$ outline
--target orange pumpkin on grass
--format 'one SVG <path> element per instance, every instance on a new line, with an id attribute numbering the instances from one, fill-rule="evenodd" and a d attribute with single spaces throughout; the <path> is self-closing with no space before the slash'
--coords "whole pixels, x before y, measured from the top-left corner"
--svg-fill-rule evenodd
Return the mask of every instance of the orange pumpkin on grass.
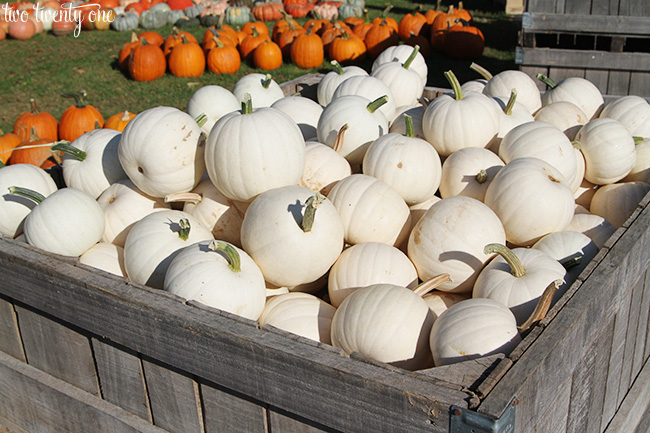
<path id="1" fill-rule="evenodd" d="M 85 103 L 86 92 L 82 90 L 74 93 L 65 93 L 60 96 L 67 98 L 74 98 L 75 104 L 67 108 L 62 114 L 59 123 L 58 133 L 60 140 L 66 140 L 71 142 L 86 132 L 90 131 L 97 128 L 102 128 L 105 122 L 103 116 L 94 106 Z"/>
<path id="2" fill-rule="evenodd" d="M 34 127 L 38 136 L 47 139 L 58 140 L 58 120 L 51 114 L 44 111 L 40 111 L 34 99 L 30 97 L 30 102 L 31 110 L 20 115 L 16 120 L 14 124 L 14 133 L 23 141 L 28 140 L 30 137 L 31 128 Z"/>

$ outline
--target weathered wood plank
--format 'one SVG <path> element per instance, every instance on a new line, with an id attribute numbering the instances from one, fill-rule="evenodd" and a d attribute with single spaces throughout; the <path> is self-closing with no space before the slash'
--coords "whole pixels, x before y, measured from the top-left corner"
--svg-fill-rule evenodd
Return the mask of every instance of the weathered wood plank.
<path id="1" fill-rule="evenodd" d="M 148 433 L 165 433 L 162 429 L 153 426 L 146 421 L 66 382 L 49 375 L 10 356 L 0 352 L 0 415 L 30 433 L 43 433 L 98 432 L 127 433 L 135 432 Z"/>
<path id="2" fill-rule="evenodd" d="M 609 77 L 609 72 L 605 70 L 601 70 L 587 69 L 585 72 L 584 78 L 590 81 L 600 90 L 603 95 L 609 94 L 607 89 Z"/>
<path id="3" fill-rule="evenodd" d="M 564 12 L 568 19 L 569 19 L 575 15 L 582 16 L 590 16 L 591 10 L 591 2 L 586 1 L 582 0 L 565 0 L 565 5 Z"/>
<path id="4" fill-rule="evenodd" d="M 321 433 L 325 432 L 330 433 L 337 433 L 337 431 L 328 428 L 291 415 L 291 414 L 271 407 L 269 410 L 269 415 L 270 433 Z"/>
<path id="5" fill-rule="evenodd" d="M 556 10 L 556 0 L 528 0 L 526 3 L 526 10 L 532 12 L 532 11 L 536 12 L 553 13 L 561 12 L 564 10 Z"/>
<path id="6" fill-rule="evenodd" d="M 145 386 L 141 361 L 137 354 L 129 349 L 115 344 L 105 339 L 93 338 L 92 343 L 103 398 L 108 401 L 151 422 L 152 418 Z"/>
<path id="7" fill-rule="evenodd" d="M 638 282 L 631 284 L 630 297 L 631 299 L 627 330 L 625 337 L 625 345 L 624 356 L 619 391 L 619 402 L 624 398 L 638 372 L 633 371 L 635 348 L 637 341 L 638 322 L 643 292 L 644 278 L 645 272 L 642 273 Z"/>
<path id="8" fill-rule="evenodd" d="M 610 71 L 607 89 L 604 93 L 612 95 L 625 95 L 629 94 L 630 72 L 628 71 Z"/>
<path id="9" fill-rule="evenodd" d="M 647 331 L 650 315 L 650 270 L 646 270 L 644 276 L 640 279 L 640 283 L 643 285 L 642 290 L 643 293 L 641 302 L 638 322 L 637 335 L 635 346 L 634 358 L 632 370 L 634 375 L 637 375 L 648 357 L 644 356 L 646 352 L 646 341 L 648 337 Z"/>
<path id="10" fill-rule="evenodd" d="M 633 432 L 642 422 L 645 414 L 650 407 L 650 363 L 646 363 L 640 373 L 637 377 L 617 412 L 603 433 L 624 433 Z"/>
<path id="11" fill-rule="evenodd" d="M 525 426 L 521 433 L 557 433 L 566 431 L 567 422 L 569 413 L 570 401 L 572 384 L 572 380 L 567 380 L 558 387 L 553 404 L 548 408 L 547 413 L 540 417 L 540 422 L 534 426 Z"/>
<path id="12" fill-rule="evenodd" d="M 503 354 L 496 354 L 472 360 L 450 365 L 438 367 L 417 371 L 416 374 L 438 379 L 459 386 L 459 388 L 465 388 L 475 392 L 479 386 L 491 372 L 505 357 Z"/>
<path id="13" fill-rule="evenodd" d="M 19 332 L 17 320 L 13 305 L 8 298 L 0 297 L 0 350 L 24 362 L 25 362 L 25 357 Z"/>
<path id="14" fill-rule="evenodd" d="M 650 97 L 650 72 L 632 72 L 630 78 L 630 94 L 635 95 L 641 96 L 646 98 Z"/>
<path id="15" fill-rule="evenodd" d="M 557 49 L 543 48 L 531 48 L 523 47 L 521 50 L 521 63 L 526 65 L 547 66 L 564 66 L 570 68 L 593 68 L 594 65 L 603 65 L 603 67 L 612 70 L 619 70 L 644 72 L 650 69 L 650 54 L 646 53 L 613 53 L 602 51 Z"/>
<path id="16" fill-rule="evenodd" d="M 100 395 L 93 356 L 88 337 L 82 334 L 77 330 L 39 312 L 16 305 L 16 311 L 18 318 L 27 361 L 32 366 L 82 389 L 94 395 Z"/>
<path id="17" fill-rule="evenodd" d="M 549 77 L 556 82 L 559 82 L 567 78 L 572 77 L 579 77 L 584 78 L 585 71 L 584 69 L 566 68 L 552 67 L 549 68 Z"/>
<path id="18" fill-rule="evenodd" d="M 634 217 L 635 221 L 622 235 L 609 251 L 599 266 L 572 296 L 535 342 L 514 365 L 479 406 L 479 412 L 496 417 L 515 394 L 522 401 L 516 413 L 523 425 L 537 422 L 539 417 L 552 403 L 555 387 L 569 378 L 584 358 L 588 349 L 584 345 L 584 341 L 592 341 L 602 333 L 602 324 L 613 320 L 617 307 L 616 300 L 621 288 L 635 280 L 650 264 L 650 231 L 646 230 L 650 222 L 650 208 L 645 196 L 643 210 Z"/>
<path id="19" fill-rule="evenodd" d="M 536 77 L 540 73 L 544 75 L 548 76 L 548 67 L 533 66 L 525 65 L 520 66 L 520 70 L 532 77 Z M 537 87 L 541 92 L 546 89 L 546 85 L 539 80 L 535 80 Z"/>
<path id="20" fill-rule="evenodd" d="M 214 433 L 227 432 L 231 433 L 268 432 L 266 410 L 263 403 L 255 401 L 243 395 L 238 394 L 212 383 L 201 381 L 200 388 L 204 413 L 205 433 Z"/>
<path id="21" fill-rule="evenodd" d="M 591 8 L 591 15 L 612 15 L 610 7 L 610 0 L 592 0 L 591 3 L 592 7 Z"/>
<path id="22" fill-rule="evenodd" d="M 588 33 L 612 35 L 618 34 L 623 35 L 634 35 L 647 36 L 650 23 L 650 18 L 639 15 L 625 16 L 601 14 L 589 14 L 590 2 L 580 0 L 572 3 L 572 8 L 586 10 L 586 12 L 571 12 L 555 14 L 526 13 L 522 18 L 522 28 L 528 32 L 553 32 L 576 33 Z"/>
<path id="23" fill-rule="evenodd" d="M 144 357 L 142 361 L 154 425 L 178 433 L 201 433 L 203 429 L 203 420 L 198 385 L 192 377 L 170 366 L 162 365 Z"/>
<path id="24" fill-rule="evenodd" d="M 99 335 L 151 358 L 159 360 L 186 372 L 329 427 L 349 432 L 390 431 L 400 428 L 416 430 L 426 428 L 433 432 L 446 432 L 449 405 L 467 406 L 468 394 L 410 373 L 351 360 L 336 349 L 279 332 L 257 328 L 256 323 L 217 310 L 186 305 L 175 297 L 167 296 L 156 290 L 133 284 L 126 284 L 123 279 L 82 269 L 55 259 L 44 261 L 40 252 L 26 245 L 10 240 L 0 240 L 0 265 L 9 270 L 0 282 L 0 293 L 57 316 L 93 334 Z M 349 407 L 357 407 L 357 411 L 350 413 Z"/>

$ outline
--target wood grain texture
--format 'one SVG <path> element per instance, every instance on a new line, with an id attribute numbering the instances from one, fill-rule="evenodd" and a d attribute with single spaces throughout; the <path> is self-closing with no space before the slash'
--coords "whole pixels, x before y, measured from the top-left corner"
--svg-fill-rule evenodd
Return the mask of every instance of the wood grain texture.
<path id="1" fill-rule="evenodd" d="M 609 15 L 605 14 L 601 15 L 594 14 L 590 15 L 588 11 L 590 4 L 583 0 L 579 0 L 571 3 L 576 9 L 583 10 L 583 12 L 571 12 L 556 14 L 543 14 L 531 13 L 522 22 L 526 32 L 545 32 L 582 33 L 589 33 L 605 35 L 647 35 L 647 30 L 650 23 L 650 18 L 638 15 L 628 16 Z"/>
<path id="2" fill-rule="evenodd" d="M 164 433 L 164 430 L 155 427 L 138 417 L 95 396 L 26 364 L 0 352 L 0 417 L 10 420 L 15 425 L 31 433 L 45 433 L 96 432 L 127 433 L 137 432 L 146 433 Z"/>
<path id="3" fill-rule="evenodd" d="M 92 338 L 92 344 L 103 398 L 108 401 L 148 421 L 152 421 L 151 413 L 143 375 L 141 360 L 136 353 L 122 346 L 118 346 L 106 339 Z"/>
<path id="4" fill-rule="evenodd" d="M 14 309 L 13 303 L 8 299 L 4 297 L 0 297 L 0 350 L 24 362 L 26 361 L 18 327 L 17 318 Z"/>
<path id="5" fill-rule="evenodd" d="M 599 70 L 587 69 L 585 72 L 584 78 L 592 82 L 604 95 L 609 94 L 607 89 L 609 77 L 609 72 L 605 70 Z"/>
<path id="6" fill-rule="evenodd" d="M 552 13 L 563 12 L 561 11 L 556 10 L 556 0 L 528 0 L 526 3 L 526 10 L 530 12 L 534 11 L 535 12 Z M 563 9 L 563 1 L 561 6 Z"/>
<path id="7" fill-rule="evenodd" d="M 201 433 L 203 429 L 203 420 L 198 385 L 190 376 L 167 365 L 162 365 L 144 357 L 143 367 L 154 425 L 178 433 Z"/>
<path id="8" fill-rule="evenodd" d="M 336 431 L 317 424 L 311 423 L 307 420 L 296 417 L 286 412 L 272 408 L 269 408 L 269 415 L 270 433 L 321 433 L 325 432 L 330 433 L 339 433 Z"/>
<path id="9" fill-rule="evenodd" d="M 633 432 L 644 422 L 644 417 L 650 407 L 650 363 L 646 363 L 630 389 L 617 412 L 605 429 L 603 433 L 624 433 Z"/>
<path id="10" fill-rule="evenodd" d="M 263 433 L 268 431 L 266 409 L 263 404 L 214 384 L 202 381 L 200 387 L 204 415 L 205 433 L 218 433 L 222 432 L 239 433 L 259 432 Z"/>
<path id="11" fill-rule="evenodd" d="M 625 95 L 629 94 L 629 89 L 630 79 L 631 75 L 629 71 L 610 71 L 609 76 L 607 90 L 603 93 L 614 95 Z"/>
<path id="12" fill-rule="evenodd" d="M 539 417 L 541 422 L 534 426 L 530 425 L 521 431 L 527 433 L 558 433 L 566 430 L 569 411 L 572 385 L 572 381 L 568 380 L 559 386 L 555 394 L 555 400 L 549 407 L 546 413 Z"/>
<path id="13" fill-rule="evenodd" d="M 632 72 L 630 78 L 630 94 L 634 95 L 638 95 L 646 98 L 650 97 L 650 72 Z"/>
<path id="14" fill-rule="evenodd" d="M 571 68 L 594 68 L 594 65 L 602 65 L 603 69 L 645 72 L 650 69 L 650 54 L 646 53 L 611 53 L 603 51 L 577 50 L 542 48 L 532 48 L 522 47 L 522 54 L 523 56 L 522 63 L 526 65 L 547 66 L 560 66 Z"/>
<path id="15" fill-rule="evenodd" d="M 644 280 L 645 272 L 637 277 L 640 277 L 637 282 L 631 286 L 630 295 L 630 311 L 628 317 L 628 324 L 625 336 L 625 342 L 624 355 L 621 374 L 621 378 L 619 386 L 619 402 L 624 398 L 638 372 L 633 370 L 635 348 L 637 341 L 638 322 L 640 313 L 640 309 L 643 292 Z"/>
<path id="16" fill-rule="evenodd" d="M 79 330 L 63 324 L 59 321 L 31 309 L 24 308 L 17 305 L 16 309 L 27 361 L 32 366 L 82 389 L 94 395 L 100 395 L 99 386 L 96 374 L 93 355 L 88 336 L 80 334 Z"/>

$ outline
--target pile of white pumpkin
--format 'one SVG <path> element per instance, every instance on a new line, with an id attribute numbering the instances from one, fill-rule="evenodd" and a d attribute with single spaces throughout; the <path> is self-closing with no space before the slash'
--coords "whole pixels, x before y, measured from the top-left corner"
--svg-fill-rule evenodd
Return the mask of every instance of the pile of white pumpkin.
<path id="1" fill-rule="evenodd" d="M 558 299 L 650 188 L 650 105 L 642 98 L 628 95 L 605 105 L 599 90 L 586 79 L 568 78 L 541 94 L 534 79 L 515 69 L 460 86 L 449 73 L 454 92 L 421 104 L 427 72 L 423 57 L 409 46 L 391 47 L 376 60 L 371 74 L 353 65 L 325 74 L 318 86 L 318 102 L 297 95 L 287 96 L 271 77 L 253 73 L 241 79 L 231 91 L 215 85 L 201 87 L 190 99 L 186 112 L 170 107 L 155 107 L 138 114 L 123 131 L 99 130 L 88 132 L 71 144 L 86 153 L 79 158 L 66 154 L 61 167 L 67 187 L 58 190 L 48 175 L 35 166 L 17 165 L 0 168 L 0 188 L 5 191 L 0 208 L 0 232 L 8 237 L 24 236 L 27 243 L 52 253 L 80 257 L 80 262 L 256 321 L 414 371 L 511 350 L 521 339 L 518 328 L 531 314 L 543 291 L 559 279 Z M 38 191 L 45 199 L 38 204 L 6 192 L 13 185 Z M 575 258 L 571 268 L 560 263 Z"/>

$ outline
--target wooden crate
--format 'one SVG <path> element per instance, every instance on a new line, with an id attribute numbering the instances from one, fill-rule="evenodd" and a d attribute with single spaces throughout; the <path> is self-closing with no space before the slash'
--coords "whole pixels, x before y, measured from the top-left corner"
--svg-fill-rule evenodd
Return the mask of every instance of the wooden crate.
<path id="1" fill-rule="evenodd" d="M 444 367 L 409 372 L 331 347 L 192 302 L 187 302 L 172 294 L 130 282 L 63 257 L 46 253 L 7 237 L 0 237 L 0 267 L 4 270 L 0 283 L 0 423 L 14 432 L 193 432 L 291 433 L 340 432 L 453 432 L 457 425 L 471 423 L 473 431 L 630 433 L 646 431 L 650 423 L 650 328 L 650 193 L 622 228 L 618 229 L 557 305 L 509 356 L 497 355 Z M 313 91 L 318 76 L 311 76 L 286 84 L 286 93 Z M 479 429 L 489 424 L 502 425 L 500 430 Z M 429 97 L 446 90 L 427 89 Z"/>
<path id="2" fill-rule="evenodd" d="M 627 95 L 650 97 L 650 3 L 646 0 L 528 0 L 522 18 L 522 26 L 516 60 L 522 70 L 533 76 L 541 72 L 556 81 L 572 76 L 576 76 L 588 79 L 594 83 L 604 95 L 618 96 Z M 544 86 L 540 81 L 539 88 L 544 90 Z"/>

